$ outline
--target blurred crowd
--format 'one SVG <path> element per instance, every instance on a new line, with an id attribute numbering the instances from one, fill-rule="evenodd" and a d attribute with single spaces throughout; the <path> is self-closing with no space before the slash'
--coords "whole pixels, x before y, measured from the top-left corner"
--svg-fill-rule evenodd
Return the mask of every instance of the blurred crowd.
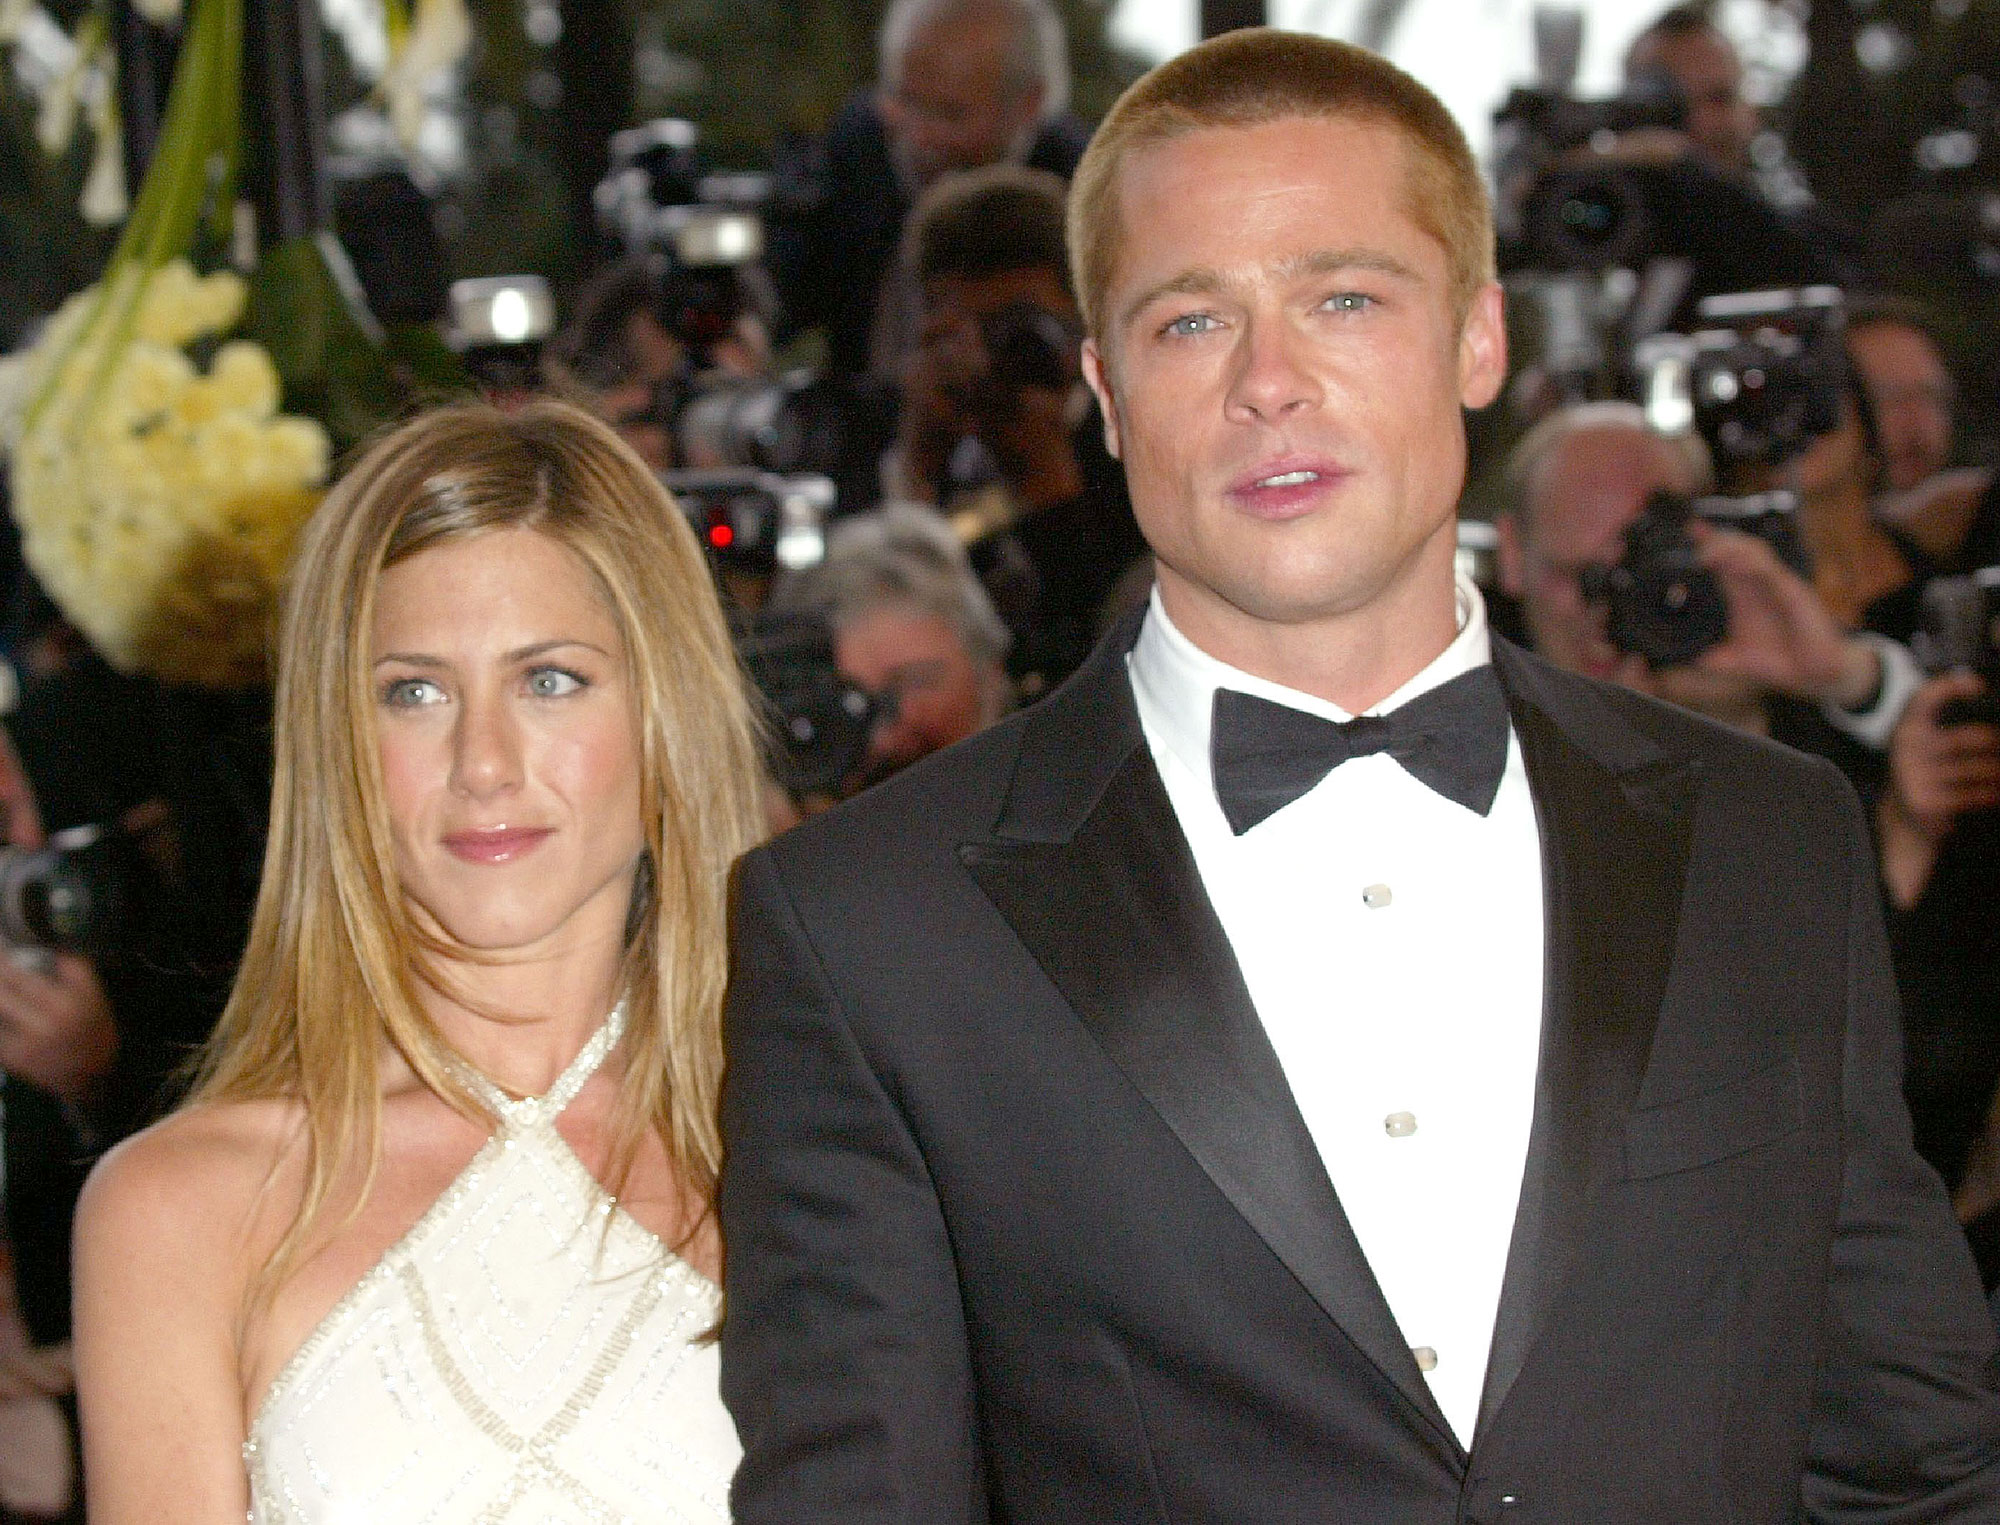
<path id="1" fill-rule="evenodd" d="M 1922 304 L 1877 287 L 1854 238 L 1808 206 L 1771 200 L 1749 150 L 1759 127 L 1733 46 L 1697 9 L 1672 9 L 1638 38 L 1616 103 L 1524 92 L 1503 112 L 1494 173 L 1518 353 L 1499 463 L 1467 506 L 1461 558 L 1485 591 L 1496 626 L 1559 666 L 1643 691 L 1828 760 L 1859 792 L 1874 825 L 1905 1013 L 1906 1087 L 1921 1151 L 1949 1186 L 1991 1289 L 2000 1272 L 2000 480 L 1960 449 L 1953 368 Z M 1070 113 L 1064 30 L 1050 0 L 894 0 L 881 27 L 877 82 L 763 180 L 711 173 L 687 123 L 659 123 L 621 135 L 597 203 L 611 257 L 559 311 L 533 275 L 436 289 L 427 307 L 495 399 L 552 391 L 594 410 L 660 471 L 700 533 L 770 719 L 773 827 L 852 795 L 1048 692 L 1150 588 L 1148 556 L 1083 371 L 1082 330 L 1065 251 L 1063 196 L 1090 129 Z M 258 879 L 269 785 L 268 694 L 190 690 L 111 670 L 21 572 L 4 628 L 17 691 L 0 768 L 0 929 L 14 949 L 0 964 L 5 1233 L 0 1239 L 0 1520 L 64 1517 L 77 1508 L 66 1356 L 68 1220 L 89 1159 L 155 1111 L 222 1004 Z M 400 278 L 353 239 L 364 286 Z M 369 215 L 385 224 L 423 209 L 383 193 Z"/>

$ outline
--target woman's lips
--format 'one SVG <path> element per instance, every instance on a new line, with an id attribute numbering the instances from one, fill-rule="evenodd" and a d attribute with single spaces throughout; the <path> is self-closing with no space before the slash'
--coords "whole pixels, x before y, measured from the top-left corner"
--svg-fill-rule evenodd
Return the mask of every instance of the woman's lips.
<path id="1" fill-rule="evenodd" d="M 446 850 L 465 861 L 476 863 L 504 863 L 525 856 L 554 832 L 550 828 L 498 827 L 453 833 L 442 838 Z"/>

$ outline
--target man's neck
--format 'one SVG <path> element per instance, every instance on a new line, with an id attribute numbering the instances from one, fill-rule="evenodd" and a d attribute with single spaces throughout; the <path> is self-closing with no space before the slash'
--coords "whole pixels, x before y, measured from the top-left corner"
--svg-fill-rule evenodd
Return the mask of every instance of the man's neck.
<path id="1" fill-rule="evenodd" d="M 1361 715 L 1408 683 L 1443 653 L 1458 633 L 1456 589 L 1447 564 L 1446 576 L 1411 576 L 1361 607 L 1289 622 L 1259 618 L 1162 567 L 1159 573 L 1160 597 L 1169 619 L 1190 642 L 1216 660 L 1266 681 L 1324 700 L 1349 714 Z"/>

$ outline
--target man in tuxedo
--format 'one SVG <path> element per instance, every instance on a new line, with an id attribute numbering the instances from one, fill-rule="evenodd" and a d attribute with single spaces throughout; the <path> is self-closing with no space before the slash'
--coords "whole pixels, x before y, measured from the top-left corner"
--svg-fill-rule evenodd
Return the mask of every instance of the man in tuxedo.
<path id="1" fill-rule="evenodd" d="M 738 894 L 720 1214 L 729 1245 L 722 1385 L 746 1448 L 732 1503 L 739 1522 L 1365 1522 L 1370 1525 L 1990 1520 L 2000 1516 L 2000 1425 L 1992 1329 L 1936 1179 L 1913 1158 L 1896 1081 L 1896 1018 L 1866 840 L 1853 797 L 1829 767 L 1538 662 L 1489 635 L 1478 592 L 1452 574 L 1465 408 L 1490 402 L 1504 379 L 1503 328 L 1483 189 L 1462 137 L 1436 99 L 1390 65 L 1340 43 L 1252 30 L 1202 44 L 1135 84 L 1102 125 L 1073 183 L 1070 240 L 1094 386 L 1159 568 L 1155 596 L 1051 699 L 746 858 Z"/>

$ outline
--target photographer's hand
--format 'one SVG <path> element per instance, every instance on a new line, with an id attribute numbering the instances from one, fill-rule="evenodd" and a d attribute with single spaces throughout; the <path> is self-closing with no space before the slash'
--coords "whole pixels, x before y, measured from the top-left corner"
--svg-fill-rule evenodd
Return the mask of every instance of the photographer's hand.
<path id="1" fill-rule="evenodd" d="M 1884 882 L 1896 906 L 1906 909 L 1920 897 L 1935 865 L 1938 851 L 1961 815 L 2000 806 L 2000 727 L 1985 723 L 1941 724 L 1940 715 L 1952 702 L 1980 697 L 1988 692 L 1984 681 L 1970 673 L 1951 673 L 1927 682 L 1915 694 L 1891 738 L 1889 786 L 1877 810 Z"/>
<path id="2" fill-rule="evenodd" d="M 108 1000 L 91 962 L 78 954 L 55 953 L 45 973 L 0 953 L 0 1069 L 18 1076 L 78 1108 L 87 1104 L 111 1069 L 118 1051 L 118 1036 Z"/>
<path id="3" fill-rule="evenodd" d="M 1024 387 L 1008 395 L 1001 404 L 981 410 L 979 435 L 997 462 L 1008 485 L 1028 513 L 1076 498 L 1084 490 L 1083 474 L 1073 446 L 1069 393 L 1061 389 Z"/>
<path id="4" fill-rule="evenodd" d="M 976 333 L 966 323 L 927 321 L 918 346 L 906 360 L 901 381 L 902 400 L 899 439 L 904 492 L 922 501 L 936 502 L 956 442 L 977 430 L 977 422 L 964 403 L 983 374 L 984 364 Z"/>
<path id="5" fill-rule="evenodd" d="M 1880 656 L 1868 642 L 1856 639 L 1840 626 L 1810 584 L 1784 563 L 1770 545 L 1756 537 L 1698 522 L 1689 526 L 1703 562 L 1721 584 L 1728 608 L 1729 630 L 1724 641 L 1698 658 L 1695 665 L 1712 672 L 1746 677 L 1782 694 L 1852 709 L 1865 703 L 1881 682 Z"/>
<path id="6" fill-rule="evenodd" d="M 89 960 L 75 954 L 53 954 L 47 973 L 28 968 L 0 949 L 0 1071 L 17 1075 L 75 1107 L 85 1104 L 111 1069 L 118 1051 L 118 1037 L 108 1000 Z M 4 809 L 4 832 L 9 846 L 34 849 L 46 844 L 37 802 L 9 738 L 0 731 L 0 809 Z"/>
<path id="7" fill-rule="evenodd" d="M 73 1346 L 66 1341 L 58 1345 L 42 1347 L 25 1346 L 15 1349 L 0 1348 L 0 1402 L 37 1397 L 59 1397 L 75 1391 Z"/>

